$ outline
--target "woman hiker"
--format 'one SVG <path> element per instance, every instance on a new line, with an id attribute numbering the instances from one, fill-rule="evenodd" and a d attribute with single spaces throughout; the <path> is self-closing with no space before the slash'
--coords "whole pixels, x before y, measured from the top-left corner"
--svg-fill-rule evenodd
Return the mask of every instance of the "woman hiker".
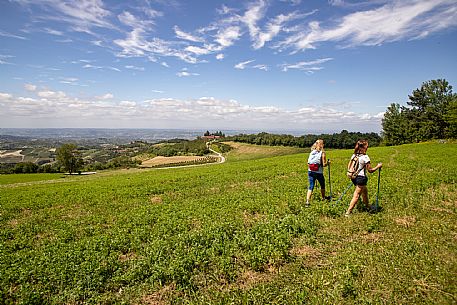
<path id="1" fill-rule="evenodd" d="M 317 180 L 321 188 L 322 199 L 331 199 L 325 196 L 325 180 L 323 172 L 323 167 L 327 166 L 327 161 L 325 153 L 323 149 L 324 147 L 324 143 L 322 139 L 318 139 L 311 147 L 311 151 L 308 158 L 308 176 L 309 184 L 305 206 L 309 207 L 312 193 L 315 185 L 315 181 Z"/>
<path id="2" fill-rule="evenodd" d="M 353 209 L 357 203 L 361 194 L 362 196 L 362 200 L 366 207 L 370 209 L 368 197 L 367 183 L 368 179 L 366 172 L 372 173 L 381 168 L 383 163 L 379 163 L 373 168 L 371 167 L 370 158 L 366 153 L 368 148 L 368 141 L 364 140 L 359 140 L 355 146 L 354 153 L 351 157 L 351 159 L 348 164 L 348 174 L 353 176 L 352 181 L 356 188 L 354 192 L 353 197 L 347 210 L 345 214 L 346 217 L 349 217 Z"/>

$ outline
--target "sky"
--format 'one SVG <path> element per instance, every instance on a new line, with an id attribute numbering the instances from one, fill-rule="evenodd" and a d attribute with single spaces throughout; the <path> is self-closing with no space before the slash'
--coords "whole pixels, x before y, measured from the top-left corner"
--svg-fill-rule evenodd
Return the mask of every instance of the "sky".
<path id="1" fill-rule="evenodd" d="M 349 131 L 380 132 L 383 114 L 391 103 L 406 105 L 409 95 L 426 81 L 445 78 L 453 87 L 457 82 L 457 0 L 373 0 L 369 1 L 323 0 L 254 0 L 250 1 L 188 0 L 143 0 L 121 1 L 95 0 L 0 0 L 0 128 L 163 128 L 217 130 L 254 130 L 271 131 L 300 130 L 304 133 Z"/>

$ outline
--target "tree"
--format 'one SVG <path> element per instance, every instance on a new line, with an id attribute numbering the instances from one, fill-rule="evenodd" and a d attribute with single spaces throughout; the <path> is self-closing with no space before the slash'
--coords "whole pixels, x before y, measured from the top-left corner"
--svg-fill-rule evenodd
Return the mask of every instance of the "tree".
<path id="1" fill-rule="evenodd" d="M 57 161 L 59 161 L 65 169 L 67 171 L 71 174 L 79 170 L 83 164 L 83 161 L 81 157 L 81 153 L 78 150 L 76 144 L 65 144 L 57 149 L 56 154 Z"/>
<path id="2" fill-rule="evenodd" d="M 449 103 L 448 108 L 448 110 L 445 117 L 445 121 L 449 124 L 448 135 L 448 136 L 453 138 L 457 138 L 457 95 L 454 95 L 453 100 Z"/>
<path id="3" fill-rule="evenodd" d="M 410 101 L 406 103 L 413 108 L 410 110 L 413 111 L 415 119 L 419 124 L 418 134 L 421 136 L 421 140 L 426 140 L 436 138 L 446 138 L 449 126 L 449 125 L 445 118 L 449 104 L 453 98 L 452 87 L 446 80 L 441 79 L 424 82 L 420 88 L 415 90 L 409 96 Z"/>
<path id="4" fill-rule="evenodd" d="M 424 82 L 420 88 L 413 91 L 409 98 L 408 107 L 402 106 L 398 104 L 391 104 L 385 113 L 382 121 L 383 133 L 384 139 L 387 145 L 395 145 L 399 144 L 423 141 L 433 139 L 439 139 L 457 136 L 457 104 L 456 106 L 457 95 L 452 92 L 452 88 L 446 80 L 441 79 Z"/>

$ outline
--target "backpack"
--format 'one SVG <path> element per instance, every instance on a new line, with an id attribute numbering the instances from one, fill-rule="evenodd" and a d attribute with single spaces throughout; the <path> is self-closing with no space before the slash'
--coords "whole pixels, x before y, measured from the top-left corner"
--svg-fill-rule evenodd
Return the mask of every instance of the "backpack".
<path id="1" fill-rule="evenodd" d="M 310 171 L 318 171 L 321 163 L 322 153 L 321 151 L 312 151 L 309 156 L 308 161 L 308 167 Z"/>
<path id="2" fill-rule="evenodd" d="M 364 169 L 365 165 L 361 168 L 359 170 L 359 159 L 360 155 L 356 154 L 355 154 L 353 158 L 350 161 L 347 172 L 347 177 L 352 180 L 356 178 L 358 175 L 360 171 Z"/>

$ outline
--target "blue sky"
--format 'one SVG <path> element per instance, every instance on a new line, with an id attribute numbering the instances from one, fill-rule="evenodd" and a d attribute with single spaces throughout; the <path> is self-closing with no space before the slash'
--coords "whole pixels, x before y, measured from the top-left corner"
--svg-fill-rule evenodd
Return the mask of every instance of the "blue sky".
<path id="1" fill-rule="evenodd" d="M 420 1 L 416 0 L 389 1 L 301 0 L 206 1 L 158 0 L 114 1 L 90 0 L 72 1 L 50 0 L 1 0 L 0 8 L 0 127 L 28 127 L 179 128 L 203 129 L 303 130 L 303 132 L 380 131 L 382 115 L 391 102 L 405 104 L 412 91 L 430 79 L 445 78 L 452 85 L 457 85 L 457 2 L 453 0 Z"/>

